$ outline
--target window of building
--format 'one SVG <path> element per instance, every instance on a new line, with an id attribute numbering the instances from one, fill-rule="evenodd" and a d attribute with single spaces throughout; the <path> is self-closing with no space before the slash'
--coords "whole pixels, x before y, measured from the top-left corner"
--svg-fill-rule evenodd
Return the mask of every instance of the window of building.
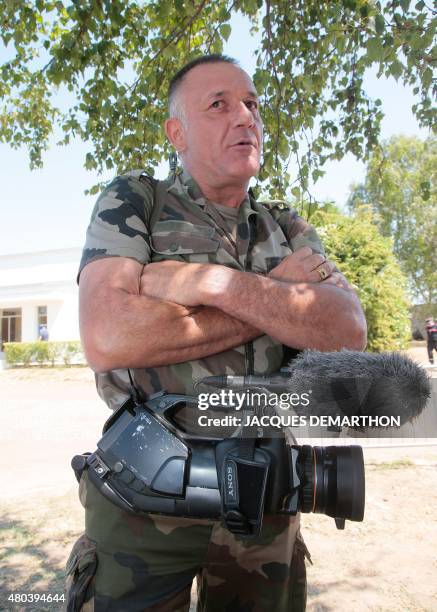
<path id="1" fill-rule="evenodd" d="M 43 325 L 47 326 L 47 306 L 38 306 L 38 330 L 42 324 Z"/>
<path id="2" fill-rule="evenodd" d="M 47 326 L 47 306 L 38 306 L 37 312 L 38 316 L 38 324 L 37 328 L 38 338 L 41 341 L 48 341 L 49 337 Z"/>
<path id="3" fill-rule="evenodd" d="M 0 310 L 1 316 L 1 334 L 0 341 L 1 351 L 5 342 L 21 342 L 22 315 L 21 308 L 11 308 L 9 309 L 4 309 Z"/>

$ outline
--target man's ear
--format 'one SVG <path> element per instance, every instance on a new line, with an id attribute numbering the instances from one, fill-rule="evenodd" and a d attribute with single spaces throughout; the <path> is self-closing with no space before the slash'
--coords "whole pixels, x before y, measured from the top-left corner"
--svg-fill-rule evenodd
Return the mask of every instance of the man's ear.
<path id="1" fill-rule="evenodd" d="M 182 123 L 179 119 L 175 118 L 170 118 L 165 121 L 164 127 L 166 135 L 170 142 L 176 150 L 179 153 L 184 151 L 186 147 L 185 129 Z"/>

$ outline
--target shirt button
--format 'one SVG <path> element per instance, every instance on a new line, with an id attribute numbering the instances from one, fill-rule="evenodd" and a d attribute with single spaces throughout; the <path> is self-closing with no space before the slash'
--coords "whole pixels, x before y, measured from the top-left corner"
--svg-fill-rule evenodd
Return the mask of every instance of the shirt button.
<path id="1" fill-rule="evenodd" d="M 179 246 L 175 243 L 172 243 L 169 248 L 170 251 L 173 252 L 177 251 L 178 247 Z"/>

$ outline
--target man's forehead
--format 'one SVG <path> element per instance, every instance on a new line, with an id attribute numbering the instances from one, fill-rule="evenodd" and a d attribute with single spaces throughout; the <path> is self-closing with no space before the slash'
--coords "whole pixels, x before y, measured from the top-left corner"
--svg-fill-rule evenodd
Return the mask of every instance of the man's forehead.
<path id="1" fill-rule="evenodd" d="M 235 93 L 235 89 L 227 89 L 217 90 L 214 88 L 210 93 L 206 92 L 204 96 L 206 98 L 214 98 L 218 97 L 232 95 L 230 94 Z M 257 92 L 253 89 L 241 90 L 245 97 L 258 98 Z"/>
<path id="2" fill-rule="evenodd" d="M 185 94 L 196 90 L 196 96 L 200 94 L 204 99 L 220 95 L 228 95 L 237 91 L 243 95 L 256 98 L 258 97 L 254 84 L 248 74 L 236 65 L 221 62 L 220 63 L 204 64 L 195 67 L 186 75 L 183 89 Z"/>

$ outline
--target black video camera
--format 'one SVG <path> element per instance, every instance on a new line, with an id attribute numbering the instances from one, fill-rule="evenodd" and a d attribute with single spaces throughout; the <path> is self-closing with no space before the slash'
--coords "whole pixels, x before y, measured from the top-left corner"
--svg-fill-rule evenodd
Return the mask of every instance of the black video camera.
<path id="1" fill-rule="evenodd" d="M 319 447 L 288 445 L 283 437 L 257 439 L 250 444 L 251 451 L 247 452 L 245 441 L 234 437 L 226 439 L 192 435 L 179 431 L 172 419 L 178 410 L 190 404 L 197 406 L 197 397 L 161 393 L 138 405 L 131 398 L 113 414 L 104 426 L 103 434 L 94 453 L 74 456 L 72 465 L 77 477 L 87 468 L 90 480 L 104 496 L 124 510 L 136 513 L 155 513 L 173 516 L 222 520 L 229 530 L 241 536 L 254 537 L 261 531 L 263 513 L 282 513 L 295 515 L 298 511 L 322 513 L 335 518 L 337 528 L 344 528 L 345 519 L 363 521 L 365 489 L 363 452 L 361 446 Z"/>

